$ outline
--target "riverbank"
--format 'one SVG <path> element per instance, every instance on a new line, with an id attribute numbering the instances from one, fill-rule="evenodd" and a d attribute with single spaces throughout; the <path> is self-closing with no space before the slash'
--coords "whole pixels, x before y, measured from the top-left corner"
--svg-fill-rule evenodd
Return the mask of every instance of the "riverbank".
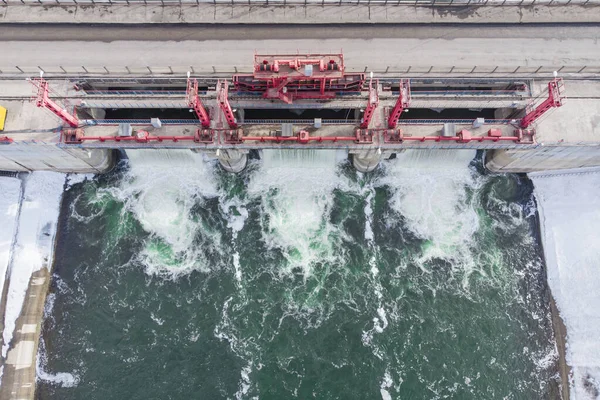
<path id="1" fill-rule="evenodd" d="M 558 355 L 558 371 L 560 378 L 561 385 L 560 388 L 560 395 L 562 400 L 570 400 L 569 385 L 569 377 L 571 374 L 571 370 L 566 360 L 566 349 L 567 341 L 566 343 L 567 334 L 566 327 L 556 305 L 554 297 L 550 294 L 550 304 L 552 320 Z"/>
<path id="2" fill-rule="evenodd" d="M 17 186 L 20 192 L 10 197 L 11 203 L 3 202 L 2 221 L 8 218 L 13 220 L 13 228 L 4 234 L 10 239 L 2 243 L 4 277 L 2 309 L 2 380 L 0 386 L 0 399 L 33 399 L 36 386 L 36 359 L 44 307 L 49 286 L 53 260 L 59 210 L 65 185 L 65 174 L 50 172 L 36 172 L 30 174 L 22 175 L 18 178 L 10 177 L 0 177 L 0 190 Z"/>
<path id="3" fill-rule="evenodd" d="M 597 227 L 600 223 L 600 196 L 598 192 L 600 185 L 600 168 L 581 169 L 528 174 L 533 182 L 540 220 L 540 228 L 545 255 L 549 287 L 555 300 L 553 314 L 561 316 L 556 319 L 555 327 L 558 346 L 564 345 L 566 340 L 564 355 L 566 362 L 561 362 L 561 377 L 567 376 L 571 398 L 581 399 L 596 399 L 600 393 L 600 342 L 597 335 L 600 330 L 600 296 L 597 291 L 600 284 L 600 276 L 598 272 L 600 256 Z"/>

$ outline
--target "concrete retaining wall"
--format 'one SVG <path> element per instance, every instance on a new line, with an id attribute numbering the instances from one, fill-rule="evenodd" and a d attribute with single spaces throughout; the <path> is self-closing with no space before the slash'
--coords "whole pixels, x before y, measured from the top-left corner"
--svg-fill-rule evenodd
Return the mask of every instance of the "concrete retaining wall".
<path id="1" fill-rule="evenodd" d="M 600 145 L 592 144 L 584 146 L 541 146 L 533 149 L 523 150 L 517 149 L 495 150 L 488 151 L 486 157 L 486 167 L 494 172 L 522 173 L 549 170 L 555 170 L 575 168 L 600 166 Z"/>
<path id="2" fill-rule="evenodd" d="M 61 148 L 55 144 L 47 143 L 17 142 L 0 146 L 0 170 L 11 171 L 49 171 L 83 173 L 100 173 L 105 172 L 113 167 L 115 160 L 114 151 L 109 149 L 87 149 Z"/>
<path id="3" fill-rule="evenodd" d="M 47 5 L 16 5 L 0 8 L 0 20 L 5 23 L 83 23 L 106 24 L 112 23 L 141 24 L 171 23 L 266 24 L 282 23 L 296 24 L 393 23 L 482 23 L 590 23 L 599 21 L 600 8 L 591 3 L 584 5 L 567 5 L 556 3 L 552 6 L 492 6 L 424 7 L 405 5 L 307 5 L 290 4 L 286 5 L 222 4 L 212 4 L 202 3 L 195 5 L 184 4 L 165 7 L 158 4 L 112 5 Z"/>

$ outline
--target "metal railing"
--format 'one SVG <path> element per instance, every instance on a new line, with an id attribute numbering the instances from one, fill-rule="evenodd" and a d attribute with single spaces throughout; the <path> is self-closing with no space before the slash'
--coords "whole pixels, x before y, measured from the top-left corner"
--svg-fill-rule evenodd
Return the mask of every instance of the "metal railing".
<path id="1" fill-rule="evenodd" d="M 157 78 L 170 79 L 180 76 L 184 83 L 187 71 L 191 71 L 193 76 L 216 78 L 229 78 L 235 73 L 247 71 L 250 66 L 230 66 L 226 68 L 220 69 L 210 65 L 194 66 L 113 66 L 109 67 L 105 66 L 27 66 L 19 65 L 15 66 L 3 65 L 0 59 L 0 74 L 29 77 L 38 76 L 40 72 L 44 72 L 46 78 L 59 77 L 70 77 L 77 78 L 90 77 L 98 80 L 111 76 L 117 76 L 128 80 Z M 391 67 L 371 68 L 367 65 L 363 66 L 348 67 L 347 72 L 372 72 L 382 78 L 390 78 L 395 76 L 412 77 L 440 77 L 449 78 L 468 77 L 473 78 L 494 77 L 498 78 L 503 77 L 517 78 L 537 76 L 552 76 L 555 71 L 563 76 L 571 74 L 600 75 L 600 65 L 561 65 L 527 66 L 518 65 L 510 66 L 449 66 L 409 65 Z"/>
<path id="2" fill-rule="evenodd" d="M 437 125 L 445 123 L 466 124 L 472 124 L 476 119 L 399 119 L 398 125 Z M 283 120 L 279 119 L 249 119 L 238 123 L 241 125 L 248 125 L 275 124 L 290 123 L 300 125 L 314 125 L 314 119 Z M 88 125 L 114 125 L 122 123 L 128 123 L 134 125 L 151 125 L 151 119 L 88 119 L 83 121 Z M 194 119 L 161 119 L 162 125 L 198 125 L 200 120 Z M 514 123 L 519 120 L 513 119 L 485 119 L 484 125 L 504 125 Z M 353 119 L 342 120 L 330 119 L 322 119 L 322 124 L 330 125 L 333 124 L 357 124 L 357 121 Z"/>
<path id="3" fill-rule="evenodd" d="M 263 125 L 268 124 L 272 125 L 279 124 L 288 123 L 300 125 L 313 125 L 315 121 L 312 119 L 299 119 L 295 120 L 275 119 L 246 119 L 242 122 L 238 122 L 239 124 L 244 125 Z M 358 121 L 354 119 L 322 119 L 321 123 L 326 125 L 337 124 L 357 124 Z"/>
<path id="4" fill-rule="evenodd" d="M 185 96 L 186 92 L 185 90 L 170 90 L 166 91 L 156 90 L 87 90 L 83 90 L 87 95 L 118 96 L 126 95 L 135 96 L 145 95 L 158 96 L 168 96 L 172 95 L 179 96 Z M 205 95 L 207 93 L 199 91 L 198 93 L 201 95 Z"/>
<path id="5" fill-rule="evenodd" d="M 106 5 L 156 4 L 166 6 L 199 5 L 203 4 L 224 5 L 235 5 L 246 6 L 253 5 L 260 6 L 317 5 L 345 6 L 349 5 L 382 6 L 398 6 L 402 5 L 436 7 L 461 6 L 521 6 L 544 5 L 550 6 L 571 5 L 600 5 L 600 0 L 1 0 L 4 5 L 32 4 L 49 5 L 93 5 L 97 4 Z"/>
<path id="6" fill-rule="evenodd" d="M 474 117 L 473 119 L 402 119 L 398 120 L 398 125 L 437 125 L 446 123 L 463 124 L 473 124 L 475 121 Z M 504 125 L 514 123 L 519 120 L 515 119 L 484 119 L 484 125 Z"/>
<path id="7" fill-rule="evenodd" d="M 88 125 L 116 125 L 122 123 L 128 123 L 134 125 L 151 125 L 151 119 L 87 119 L 82 122 Z M 164 125 L 199 125 L 199 120 L 195 119 L 160 119 L 161 123 Z"/>

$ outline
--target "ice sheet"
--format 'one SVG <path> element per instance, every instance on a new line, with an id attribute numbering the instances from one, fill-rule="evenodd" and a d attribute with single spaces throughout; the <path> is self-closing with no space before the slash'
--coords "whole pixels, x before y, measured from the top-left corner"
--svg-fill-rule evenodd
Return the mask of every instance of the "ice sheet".
<path id="1" fill-rule="evenodd" d="M 64 190 L 65 174 L 50 172 L 34 172 L 25 178 L 23 197 L 12 261 L 9 268 L 9 287 L 7 299 L 3 337 L 2 356 L 6 357 L 9 344 L 12 339 L 17 319 L 20 313 L 25 297 L 31 274 L 52 262 L 53 250 L 61 198 Z"/>
<path id="2" fill-rule="evenodd" d="M 5 279 L 15 237 L 17 218 L 21 194 L 21 182 L 18 178 L 8 177 L 0 177 L 0 291 L 4 286 Z"/>
<path id="3" fill-rule="evenodd" d="M 567 362 L 572 369 L 571 396 L 575 400 L 600 398 L 600 168 L 563 172 L 559 174 L 539 173 L 529 174 L 534 183 L 547 267 L 548 282 L 567 330 Z"/>

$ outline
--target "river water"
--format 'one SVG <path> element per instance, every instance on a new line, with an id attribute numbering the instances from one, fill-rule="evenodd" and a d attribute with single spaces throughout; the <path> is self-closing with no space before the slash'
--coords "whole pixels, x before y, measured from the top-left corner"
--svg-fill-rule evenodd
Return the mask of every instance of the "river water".
<path id="1" fill-rule="evenodd" d="M 38 399 L 540 399 L 557 397 L 556 355 L 531 182 L 518 175 L 486 175 L 474 151 L 404 151 L 371 174 L 359 174 L 336 151 L 265 151 L 239 176 L 222 172 L 214 160 L 205 160 L 201 154 L 176 150 L 144 151 L 130 151 L 128 161 L 111 173 L 73 186 L 64 195 L 52 289 L 47 302 L 38 367 Z"/>

